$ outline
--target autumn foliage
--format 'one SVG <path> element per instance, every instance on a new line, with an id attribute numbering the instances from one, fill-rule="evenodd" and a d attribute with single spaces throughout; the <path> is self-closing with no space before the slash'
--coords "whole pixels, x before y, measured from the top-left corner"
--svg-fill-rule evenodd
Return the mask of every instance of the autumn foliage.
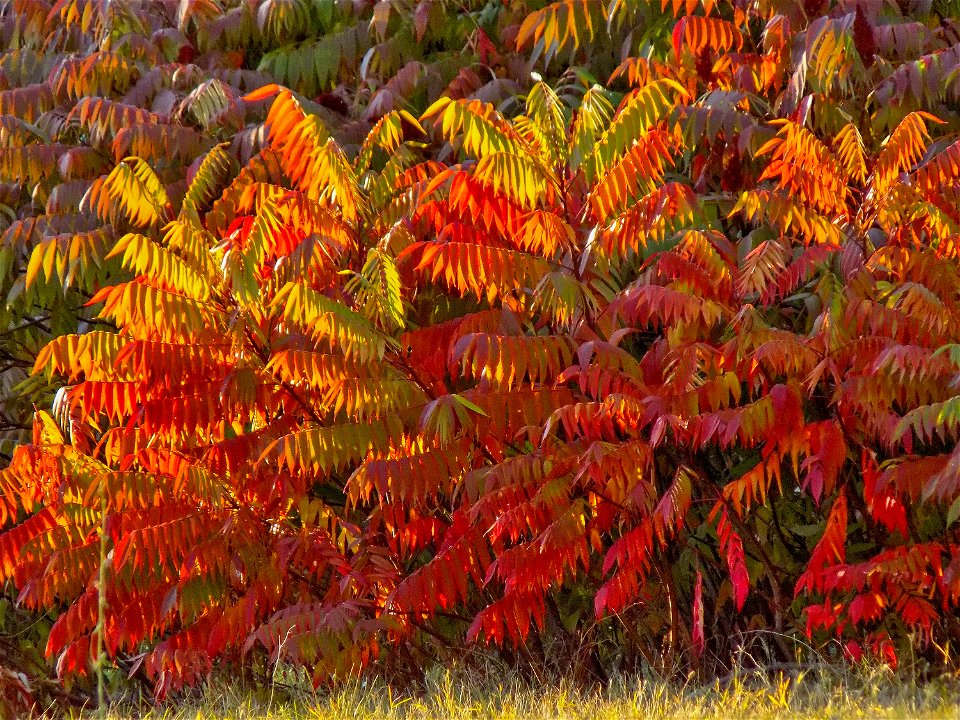
<path id="1" fill-rule="evenodd" d="M 58 611 L 45 650 L 63 676 L 88 673 L 102 654 L 146 674 L 160 696 L 204 678 L 215 662 L 266 658 L 305 665 L 318 685 L 370 670 L 405 672 L 483 642 L 518 662 L 543 662 L 556 647 L 584 674 L 639 667 L 712 669 L 757 631 L 772 631 L 774 656 L 793 657 L 791 638 L 893 662 L 905 647 L 943 663 L 960 637 L 960 474 L 960 248 L 959 25 L 928 3 L 663 1 L 466 3 L 442 31 L 445 3 L 257 3 L 259 8 L 183 2 L 179 16 L 151 15 L 150 28 L 113 16 L 124 3 L 30 0 L 7 6 L 0 37 L 38 37 L 58 23 L 62 56 L 30 85 L 19 53 L 45 54 L 35 40 L 0 57 L 0 176 L 35 199 L 4 232 L 4 248 L 22 259 L 16 297 L 51 303 L 80 295 L 82 331 L 57 334 L 35 354 L 32 391 L 56 388 L 0 477 L 0 572 L 26 608 Z M 76 55 L 74 46 L 119 24 L 129 31 L 107 49 Z M 229 48 L 249 35 L 262 55 L 255 73 Z M 158 46 L 169 56 L 155 71 L 144 69 Z"/>

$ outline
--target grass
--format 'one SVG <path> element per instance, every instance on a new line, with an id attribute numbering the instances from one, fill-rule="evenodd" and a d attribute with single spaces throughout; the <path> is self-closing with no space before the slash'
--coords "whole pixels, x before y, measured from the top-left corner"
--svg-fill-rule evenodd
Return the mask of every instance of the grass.
<path id="1" fill-rule="evenodd" d="M 822 720 L 857 718 L 960 718 L 960 679 L 951 676 L 921 684 L 879 668 L 837 670 L 829 666 L 815 666 L 791 676 L 780 674 L 770 678 L 754 674 L 736 675 L 725 682 L 702 686 L 623 678 L 598 691 L 577 690 L 565 684 L 535 686 L 512 680 L 504 684 L 441 672 L 431 675 L 425 691 L 411 696 L 377 683 L 355 682 L 328 693 L 315 694 L 283 685 L 251 693 L 233 686 L 211 684 L 189 701 L 138 712 L 129 706 L 116 706 L 98 717 L 113 720 L 140 718 L 147 720 L 342 720 L 521 720 L 573 719 L 606 720 L 645 718 L 660 720 L 737 719 L 776 720 L 787 718 Z"/>

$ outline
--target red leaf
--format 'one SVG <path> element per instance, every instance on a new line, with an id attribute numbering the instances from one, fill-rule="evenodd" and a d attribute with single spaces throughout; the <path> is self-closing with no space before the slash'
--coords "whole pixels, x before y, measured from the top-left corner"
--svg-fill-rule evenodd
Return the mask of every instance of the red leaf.
<path id="1" fill-rule="evenodd" d="M 818 503 L 824 494 L 832 492 L 839 473 L 846 460 L 847 447 L 843 433 L 836 421 L 829 420 L 808 424 L 806 428 L 810 453 L 803 463 L 802 469 L 807 470 L 801 485 Z"/>
<path id="2" fill-rule="evenodd" d="M 875 655 L 886 663 L 891 669 L 895 670 L 898 665 L 898 660 L 895 647 L 892 641 L 887 637 L 874 642 L 873 649 Z"/>
<path id="3" fill-rule="evenodd" d="M 899 532 L 903 538 L 909 537 L 905 506 L 898 496 L 893 492 L 888 483 L 880 483 L 881 474 L 878 466 L 871 453 L 865 449 L 862 453 L 861 466 L 864 484 L 864 500 L 871 517 L 882 525 L 890 532 Z"/>
<path id="4" fill-rule="evenodd" d="M 749 576 L 746 568 L 744 552 L 741 539 L 737 533 L 731 531 L 727 548 L 726 556 L 731 579 L 733 586 L 735 603 L 738 611 L 742 610 L 749 591 Z"/>
<path id="5" fill-rule="evenodd" d="M 857 4 L 853 26 L 853 38 L 856 49 L 864 64 L 868 68 L 873 65 L 877 47 L 875 35 L 873 27 L 866 17 L 861 6 Z"/>
<path id="6" fill-rule="evenodd" d="M 415 36 L 418 43 L 422 41 L 427 29 L 432 3 L 428 0 L 421 0 L 416 7 L 413 14 L 413 18 L 415 31 Z"/>
<path id="7" fill-rule="evenodd" d="M 737 610 L 741 611 L 750 590 L 750 580 L 746 565 L 742 540 L 733 528 L 725 510 L 721 515 L 718 523 L 717 532 L 722 548 L 725 553 L 730 577 L 733 588 L 733 597 Z"/>
<path id="8" fill-rule="evenodd" d="M 702 592 L 702 573 L 698 570 L 696 574 L 692 612 L 693 617 L 692 640 L 694 652 L 695 656 L 699 658 L 703 655 L 705 647 L 704 626 L 704 612 Z"/>
<path id="9" fill-rule="evenodd" d="M 860 662 L 863 658 L 863 651 L 859 643 L 855 641 L 849 641 L 844 648 L 844 655 L 850 660 L 854 662 Z"/>
<path id="10" fill-rule="evenodd" d="M 812 552 L 807 568 L 798 581 L 795 588 L 795 594 L 799 594 L 802 589 L 807 592 L 823 590 L 823 572 L 825 568 L 845 562 L 845 543 L 848 520 L 847 513 L 847 501 L 845 493 L 841 492 L 835 500 L 828 517 L 824 533 Z"/>

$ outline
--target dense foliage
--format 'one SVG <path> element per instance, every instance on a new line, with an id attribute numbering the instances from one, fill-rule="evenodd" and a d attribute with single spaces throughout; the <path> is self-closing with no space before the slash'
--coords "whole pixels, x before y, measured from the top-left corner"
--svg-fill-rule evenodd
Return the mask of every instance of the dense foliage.
<path id="1" fill-rule="evenodd" d="M 773 654 L 792 658 L 791 634 L 894 662 L 904 646 L 943 662 L 960 636 L 959 460 L 960 378 L 960 182 L 960 27 L 946 2 L 654 2 L 302 2 L 141 4 L 24 0 L 4 7 L 0 36 L 12 49 L 0 58 L 0 172 L 12 219 L 2 238 L 11 335 L 27 333 L 9 370 L 34 363 L 35 376 L 7 401 L 11 417 L 48 398 L 1 478 L 0 577 L 16 586 L 22 607 L 59 611 L 45 648 L 65 677 L 118 661 L 146 674 L 161 695 L 206 676 L 214 662 L 259 656 L 305 665 L 318 684 L 374 669 L 408 673 L 481 641 L 524 663 L 559 654 L 585 675 L 637 667 L 714 669 L 753 631 L 772 631 Z"/>

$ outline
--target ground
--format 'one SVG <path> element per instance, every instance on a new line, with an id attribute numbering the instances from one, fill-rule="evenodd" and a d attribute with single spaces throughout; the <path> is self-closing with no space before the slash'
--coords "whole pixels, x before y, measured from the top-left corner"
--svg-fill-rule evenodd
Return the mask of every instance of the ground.
<path id="1" fill-rule="evenodd" d="M 628 718 L 663 720 L 808 718 L 818 720 L 865 718 L 960 718 L 960 678 L 947 676 L 921 683 L 904 672 L 894 673 L 883 668 L 841 669 L 825 665 L 760 674 L 739 672 L 712 684 L 670 683 L 643 678 L 619 679 L 603 689 L 577 690 L 563 683 L 538 686 L 513 679 L 503 683 L 438 672 L 429 678 L 426 690 L 415 695 L 401 693 L 385 685 L 354 682 L 331 692 L 312 693 L 281 682 L 252 694 L 236 687 L 213 683 L 190 699 L 156 708 L 138 710 L 129 704 L 118 704 L 105 716 L 111 720 L 142 718 L 154 720 L 250 720 L 257 718 L 284 720 L 374 720 L 475 720 L 561 719 L 620 720 Z"/>

